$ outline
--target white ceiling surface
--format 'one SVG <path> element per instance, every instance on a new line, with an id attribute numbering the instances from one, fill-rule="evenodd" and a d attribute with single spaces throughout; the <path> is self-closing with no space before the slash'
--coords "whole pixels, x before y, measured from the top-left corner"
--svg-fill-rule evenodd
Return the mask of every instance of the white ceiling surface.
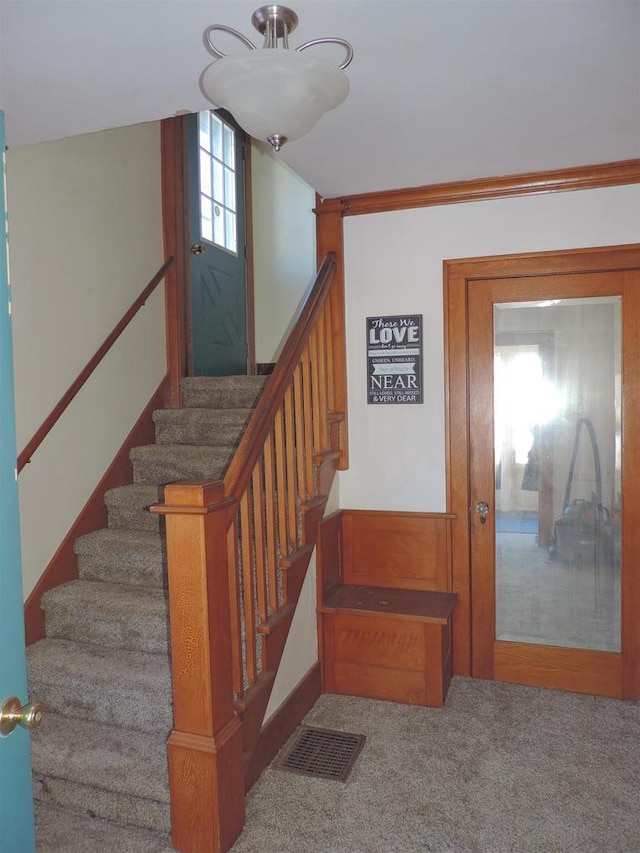
<path id="1" fill-rule="evenodd" d="M 467 179 L 616 161 L 640 156 L 640 0 L 385 0 L 343 0 L 336 2 L 289 0 L 301 21 L 290 42 L 294 46 L 323 35 L 344 38 L 353 43 L 355 58 L 346 72 L 352 86 L 346 102 L 324 117 L 304 139 L 287 144 L 279 156 L 325 197 Z M 199 74 L 212 59 L 203 46 L 202 31 L 211 23 L 233 26 L 259 44 L 261 38 L 249 21 L 259 2 L 192 2 L 188 0 L 74 0 L 0 0 L 0 105 L 5 111 L 8 146 L 17 146 L 162 118 L 210 106 L 198 89 Z M 246 49 L 221 35 L 220 48 L 229 53 Z M 327 46 L 314 49 L 339 62 L 343 51 Z"/>

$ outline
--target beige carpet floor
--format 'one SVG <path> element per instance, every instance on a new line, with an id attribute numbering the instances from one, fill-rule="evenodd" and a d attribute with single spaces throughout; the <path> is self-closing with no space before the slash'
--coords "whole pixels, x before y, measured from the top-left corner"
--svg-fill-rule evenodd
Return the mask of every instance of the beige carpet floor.
<path id="1" fill-rule="evenodd" d="M 247 825 L 232 853 L 468 853 L 637 853 L 640 849 L 640 704 L 497 683 L 455 678 L 443 709 L 428 709 L 340 696 L 323 695 L 307 718 L 306 724 L 366 734 L 367 741 L 347 783 L 312 779 L 269 767 L 247 797 Z"/>
<path id="2" fill-rule="evenodd" d="M 368 739 L 346 783 L 314 779 L 268 767 L 248 796 L 246 829 L 233 847 L 233 853 L 637 853 L 640 849 L 640 704 L 455 677 L 444 708 L 432 709 L 325 694 L 306 718 L 305 724 L 365 734 Z M 105 826 L 102 821 L 68 820 L 43 819 L 38 853 L 168 853 L 171 849 L 166 840 L 151 834 Z"/>

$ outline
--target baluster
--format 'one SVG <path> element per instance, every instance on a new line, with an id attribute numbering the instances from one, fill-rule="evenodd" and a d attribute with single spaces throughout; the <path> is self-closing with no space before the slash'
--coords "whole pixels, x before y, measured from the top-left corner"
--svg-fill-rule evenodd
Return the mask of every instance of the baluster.
<path id="1" fill-rule="evenodd" d="M 313 486 L 314 480 L 313 437 L 312 411 L 311 374 L 309 360 L 309 347 L 307 346 L 303 351 L 301 359 L 302 366 L 304 409 L 305 435 L 306 439 L 305 448 L 306 477 L 310 487 L 308 496 L 312 497 L 316 491 Z"/>
<path id="2" fill-rule="evenodd" d="M 321 438 L 321 421 L 324 417 L 320 405 L 320 399 L 319 388 L 320 384 L 319 371 L 319 360 L 317 334 L 317 324 L 311 332 L 309 346 L 312 401 L 313 448 L 314 456 L 324 449 Z"/>
<path id="3" fill-rule="evenodd" d="M 278 610 L 276 525 L 276 492 L 274 474 L 274 460 L 273 433 L 269 433 L 265 441 L 264 450 L 264 478 L 266 522 L 266 552 L 268 579 L 268 600 L 271 613 Z"/>
<path id="4" fill-rule="evenodd" d="M 252 534 L 251 515 L 249 503 L 249 494 L 247 489 L 242 496 L 240 503 L 241 555 L 242 562 L 243 595 L 245 626 L 246 672 L 248 680 L 250 686 L 254 684 L 257 678 L 256 647 L 256 620 L 254 590 L 254 562 L 252 550 Z"/>
<path id="5" fill-rule="evenodd" d="M 289 543 L 291 538 L 288 534 L 287 523 L 288 523 L 287 502 L 286 458 L 285 449 L 283 404 L 278 411 L 275 418 L 274 428 L 276 471 L 276 487 L 278 526 L 279 549 L 279 556 L 283 558 L 289 555 Z"/>
<path id="6" fill-rule="evenodd" d="M 287 506 L 288 526 L 294 550 L 298 546 L 297 503 L 296 498 L 296 476 L 295 453 L 295 438 L 293 409 L 292 388 L 290 384 L 285 393 L 284 404 L 285 446 L 287 478 Z"/>
<path id="7" fill-rule="evenodd" d="M 327 406 L 330 413 L 335 412 L 335 396 L 334 381 L 333 358 L 332 322 L 331 305 L 331 301 L 329 297 L 324 302 L 323 313 L 324 341 L 326 356 L 326 376 Z"/>
<path id="8" fill-rule="evenodd" d="M 227 533 L 227 544 L 229 579 L 231 631 L 232 643 L 231 647 L 233 687 L 236 698 L 242 697 L 244 690 L 244 685 L 241 634 L 242 630 L 240 577 L 239 569 L 237 513 L 231 523 Z"/>
<path id="9" fill-rule="evenodd" d="M 327 364 L 326 341 L 325 319 L 324 310 L 319 317 L 317 329 L 318 371 L 319 376 L 318 381 L 320 425 L 320 451 L 324 452 L 330 449 L 329 442 L 328 411 L 329 410 L 327 398 Z"/>
<path id="10" fill-rule="evenodd" d="M 267 581 L 265 561 L 264 498 L 264 486 L 262 472 L 262 463 L 261 458 L 254 468 L 252 475 L 253 517 L 255 568 L 255 574 L 257 594 L 258 612 L 260 623 L 266 622 L 268 616 L 267 601 Z"/>
<path id="11" fill-rule="evenodd" d="M 301 368 L 299 364 L 295 370 L 293 380 L 293 406 L 295 437 L 296 462 L 297 472 L 297 490 L 301 500 L 304 500 L 312 486 L 310 482 L 305 482 L 305 474 L 306 470 L 305 461 L 305 431 L 303 415 L 303 403 Z"/>

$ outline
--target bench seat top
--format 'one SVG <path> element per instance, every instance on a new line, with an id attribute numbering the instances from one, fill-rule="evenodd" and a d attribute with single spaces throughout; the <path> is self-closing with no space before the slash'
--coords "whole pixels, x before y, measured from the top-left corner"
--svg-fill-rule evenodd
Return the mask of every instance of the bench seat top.
<path id="1" fill-rule="evenodd" d="M 319 608 L 319 612 L 360 611 L 367 613 L 385 614 L 396 617 L 416 619 L 428 622 L 446 623 L 450 617 L 458 597 L 454 593 L 430 591 L 423 591 L 361 585 L 342 585 L 335 590 Z"/>

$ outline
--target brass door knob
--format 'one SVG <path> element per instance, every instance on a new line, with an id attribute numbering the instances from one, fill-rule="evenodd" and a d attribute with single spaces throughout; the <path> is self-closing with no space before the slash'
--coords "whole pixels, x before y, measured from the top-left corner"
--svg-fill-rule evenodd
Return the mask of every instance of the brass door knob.
<path id="1" fill-rule="evenodd" d="M 31 703 L 21 706 L 20 700 L 16 697 L 9 697 L 2 705 L 0 709 L 0 735 L 7 736 L 19 725 L 29 730 L 37 728 L 41 724 L 43 710 L 39 703 Z"/>
<path id="2" fill-rule="evenodd" d="M 205 252 L 205 246 L 204 246 L 200 244 L 194 243 L 191 248 L 191 252 L 195 255 L 199 255 Z"/>

